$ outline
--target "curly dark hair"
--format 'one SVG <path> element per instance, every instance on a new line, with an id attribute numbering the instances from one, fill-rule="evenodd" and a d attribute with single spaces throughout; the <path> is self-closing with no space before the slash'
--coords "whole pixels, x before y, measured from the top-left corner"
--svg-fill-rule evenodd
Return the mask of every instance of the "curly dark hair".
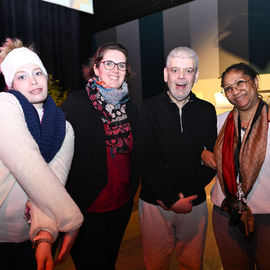
<path id="1" fill-rule="evenodd" d="M 250 76 L 250 77 L 253 81 L 254 79 L 259 77 L 259 75 L 255 70 L 254 68 L 253 68 L 249 65 L 245 63 L 239 62 L 241 63 L 234 64 L 226 68 L 226 69 L 222 74 L 220 78 L 221 78 L 221 86 L 223 89 L 224 85 L 224 78 L 226 74 L 232 70 L 235 70 L 243 72 L 243 74 Z"/>

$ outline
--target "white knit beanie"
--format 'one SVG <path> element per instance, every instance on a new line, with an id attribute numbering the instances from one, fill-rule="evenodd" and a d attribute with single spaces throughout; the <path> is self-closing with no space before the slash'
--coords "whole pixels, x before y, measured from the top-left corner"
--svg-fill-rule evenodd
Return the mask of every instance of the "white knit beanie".
<path id="1" fill-rule="evenodd" d="M 47 72 L 42 62 L 36 53 L 25 47 L 22 47 L 14 49 L 12 51 L 8 53 L 4 60 L 1 64 L 1 69 L 3 74 L 5 78 L 6 86 L 7 84 L 8 89 L 11 89 L 14 76 L 17 70 L 22 66 L 28 64 L 35 64 L 40 67 L 42 71 L 45 75 L 47 78 Z"/>

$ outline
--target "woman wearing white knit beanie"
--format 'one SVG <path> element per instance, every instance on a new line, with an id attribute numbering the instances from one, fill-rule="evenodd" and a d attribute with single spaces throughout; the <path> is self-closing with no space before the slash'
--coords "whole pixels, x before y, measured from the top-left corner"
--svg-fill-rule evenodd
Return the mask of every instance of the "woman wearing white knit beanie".
<path id="1" fill-rule="evenodd" d="M 77 206 L 66 191 L 64 187 L 71 163 L 74 149 L 74 133 L 70 124 L 66 121 L 63 113 L 48 95 L 48 83 L 47 72 L 42 62 L 36 53 L 30 48 L 23 47 L 22 41 L 16 39 L 7 39 L 0 49 L 0 67 L 5 79 L 8 91 L 0 93 L 0 226 L 0 254 L 1 264 L 8 265 L 8 269 L 53 269 L 53 265 L 66 259 L 80 227 L 83 221 L 83 217 Z M 64 232 L 64 240 L 58 258 L 53 262 L 51 247 L 60 232 Z"/>

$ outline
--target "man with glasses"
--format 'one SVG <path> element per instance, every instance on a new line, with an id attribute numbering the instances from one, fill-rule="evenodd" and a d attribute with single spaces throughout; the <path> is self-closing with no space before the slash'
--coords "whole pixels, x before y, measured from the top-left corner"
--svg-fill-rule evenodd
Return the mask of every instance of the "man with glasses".
<path id="1" fill-rule="evenodd" d="M 201 161 L 201 154 L 205 148 L 213 150 L 216 137 L 216 113 L 213 105 L 196 97 L 192 90 L 193 85 L 197 81 L 199 73 L 198 68 L 198 56 L 192 49 L 185 47 L 177 47 L 169 53 L 164 71 L 164 80 L 167 84 L 167 90 L 161 94 L 144 101 L 138 121 L 137 144 L 137 160 L 142 179 L 141 191 L 139 205 L 140 224 L 141 224 L 145 266 L 147 270 L 168 270 L 171 256 L 175 248 L 180 269 L 198 270 L 202 268 L 202 264 L 208 215 L 207 214 L 206 196 L 204 188 L 215 175 L 215 171 L 205 166 Z"/>

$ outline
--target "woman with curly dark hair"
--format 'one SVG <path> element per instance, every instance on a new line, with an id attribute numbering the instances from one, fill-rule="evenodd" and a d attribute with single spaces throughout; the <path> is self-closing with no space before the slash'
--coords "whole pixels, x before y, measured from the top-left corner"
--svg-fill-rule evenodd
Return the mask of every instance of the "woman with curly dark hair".
<path id="1" fill-rule="evenodd" d="M 270 261 L 269 251 L 270 247 L 270 165 L 270 145 L 269 141 L 270 135 L 269 123 L 270 119 L 268 104 L 264 102 L 258 92 L 259 86 L 259 76 L 253 67 L 244 63 L 240 63 L 229 66 L 221 75 L 221 85 L 225 96 L 234 107 L 231 111 L 218 115 L 217 119 L 219 134 L 215 145 L 214 160 L 213 166 L 218 170 L 215 184 L 211 193 L 211 199 L 214 205 L 213 210 L 213 228 L 224 270 L 269 269 Z"/>

